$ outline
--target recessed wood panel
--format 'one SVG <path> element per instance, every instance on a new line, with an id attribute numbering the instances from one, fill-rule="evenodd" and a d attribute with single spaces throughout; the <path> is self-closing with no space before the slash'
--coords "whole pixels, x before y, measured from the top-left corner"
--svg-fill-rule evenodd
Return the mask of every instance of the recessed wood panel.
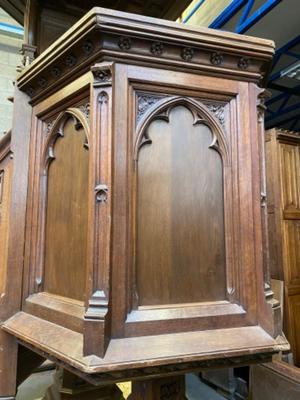
<path id="1" fill-rule="evenodd" d="M 295 213 L 298 214 L 298 219 L 300 219 L 300 187 L 299 183 L 300 179 L 300 147 L 292 144 L 280 144 L 281 153 L 282 173 L 282 198 L 283 206 L 285 214 L 285 218 L 290 218 L 288 211 L 292 212 L 292 219 L 296 218 Z"/>
<path id="2" fill-rule="evenodd" d="M 300 367 L 300 338 L 299 334 L 300 330 L 300 293 L 295 295 L 289 296 L 289 319 L 288 330 L 287 334 L 292 347 L 292 350 L 294 357 L 295 366 Z"/>
<path id="3" fill-rule="evenodd" d="M 0 164 L 0 303 L 6 292 L 7 264 L 8 247 L 9 215 L 10 198 L 11 190 L 11 178 L 12 164 L 8 156 Z"/>
<path id="4" fill-rule="evenodd" d="M 300 285 L 300 221 L 296 220 L 290 220 L 286 221 L 283 221 L 283 237 L 285 245 L 285 257 L 284 261 L 286 270 L 285 283 L 288 285 Z"/>
<path id="5" fill-rule="evenodd" d="M 213 301 L 225 299 L 225 289 L 226 285 L 224 231 L 223 190 L 223 174 L 222 161 L 218 152 L 210 147 L 212 140 L 212 133 L 206 125 L 202 124 L 193 125 L 193 116 L 185 106 L 177 106 L 172 109 L 169 122 L 157 120 L 150 124 L 148 131 L 152 143 L 142 146 L 139 152 L 137 186 L 137 222 L 136 265 L 138 300 L 140 305 L 153 305 Z"/>
<path id="6" fill-rule="evenodd" d="M 80 300 L 84 299 L 86 272 L 87 240 L 87 215 L 88 193 L 88 151 L 84 146 L 86 139 L 82 128 L 77 130 L 71 117 L 66 123 L 63 130 L 64 136 L 56 141 L 54 148 L 54 159 L 50 165 L 48 175 L 47 206 L 45 248 L 45 282 L 44 287 L 47 292 Z"/>

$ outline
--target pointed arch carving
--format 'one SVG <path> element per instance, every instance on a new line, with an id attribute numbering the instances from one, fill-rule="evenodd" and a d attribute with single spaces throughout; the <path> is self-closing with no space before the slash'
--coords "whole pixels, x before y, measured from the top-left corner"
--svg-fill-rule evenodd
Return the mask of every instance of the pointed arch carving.
<path id="1" fill-rule="evenodd" d="M 151 144 L 151 138 L 149 137 L 148 128 L 152 121 L 159 119 L 169 122 L 170 113 L 175 106 L 184 106 L 190 111 L 193 117 L 193 125 L 204 124 L 211 130 L 213 138 L 209 147 L 219 152 L 225 166 L 230 165 L 230 155 L 227 140 L 222 126 L 219 121 L 209 109 L 209 108 L 202 103 L 191 98 L 174 96 L 172 97 L 165 98 L 157 102 L 151 107 L 147 111 L 137 125 L 136 130 L 136 139 L 134 149 L 134 160 L 137 161 L 140 148 L 146 144 Z"/>
<path id="2" fill-rule="evenodd" d="M 60 113 L 55 120 L 51 129 L 49 132 L 45 145 L 42 159 L 42 163 L 44 174 L 46 174 L 50 164 L 55 158 L 55 151 L 54 149 L 56 141 L 60 138 L 64 136 L 63 130 L 66 123 L 72 116 L 74 124 L 76 130 L 83 128 L 85 135 L 86 139 L 83 146 L 87 149 L 89 148 L 89 141 L 90 131 L 89 124 L 84 113 L 80 109 L 74 108 L 68 108 L 68 109 Z"/>

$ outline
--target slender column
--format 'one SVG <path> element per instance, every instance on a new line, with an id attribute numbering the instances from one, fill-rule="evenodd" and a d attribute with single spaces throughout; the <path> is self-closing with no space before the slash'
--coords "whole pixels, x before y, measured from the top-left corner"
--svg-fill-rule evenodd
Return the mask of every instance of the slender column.
<path id="1" fill-rule="evenodd" d="M 88 242 L 89 247 L 88 254 L 88 269 L 87 283 L 88 299 L 84 325 L 84 355 L 96 355 L 100 357 L 104 357 L 110 338 L 111 321 L 110 300 L 111 272 L 110 247 L 111 235 L 111 203 L 112 181 L 111 176 L 112 172 L 112 141 L 113 67 L 113 63 L 100 63 L 91 68 L 93 79 L 91 86 L 91 134 L 89 142 L 90 152 L 89 187 L 90 187 L 89 212 L 88 220 L 90 228 Z"/>

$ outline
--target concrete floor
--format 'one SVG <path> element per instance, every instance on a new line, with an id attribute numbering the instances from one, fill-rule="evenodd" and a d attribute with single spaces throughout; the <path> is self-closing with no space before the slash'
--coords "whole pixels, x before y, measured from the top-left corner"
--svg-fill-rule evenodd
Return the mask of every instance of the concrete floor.
<path id="1" fill-rule="evenodd" d="M 19 388 L 16 400 L 42 400 L 43 397 L 48 387 L 52 384 L 54 372 L 47 371 L 34 374 L 23 383 Z M 188 400 L 224 400 L 224 398 L 209 387 L 199 380 L 197 376 L 192 374 L 187 374 L 186 380 L 187 396 Z M 128 386 L 124 385 L 121 389 L 128 393 Z"/>

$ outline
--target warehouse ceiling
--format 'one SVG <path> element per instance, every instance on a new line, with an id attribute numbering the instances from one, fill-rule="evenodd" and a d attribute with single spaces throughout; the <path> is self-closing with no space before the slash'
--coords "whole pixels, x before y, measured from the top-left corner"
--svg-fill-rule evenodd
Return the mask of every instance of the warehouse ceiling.
<path id="1" fill-rule="evenodd" d="M 188 24 L 196 24 L 238 33 L 270 39 L 274 40 L 276 45 L 276 53 L 274 58 L 273 67 L 269 77 L 268 84 L 272 97 L 267 102 L 266 127 L 270 128 L 275 126 L 290 130 L 300 130 L 300 34 L 299 30 L 300 0 L 199 0 L 194 0 L 181 19 Z"/>

